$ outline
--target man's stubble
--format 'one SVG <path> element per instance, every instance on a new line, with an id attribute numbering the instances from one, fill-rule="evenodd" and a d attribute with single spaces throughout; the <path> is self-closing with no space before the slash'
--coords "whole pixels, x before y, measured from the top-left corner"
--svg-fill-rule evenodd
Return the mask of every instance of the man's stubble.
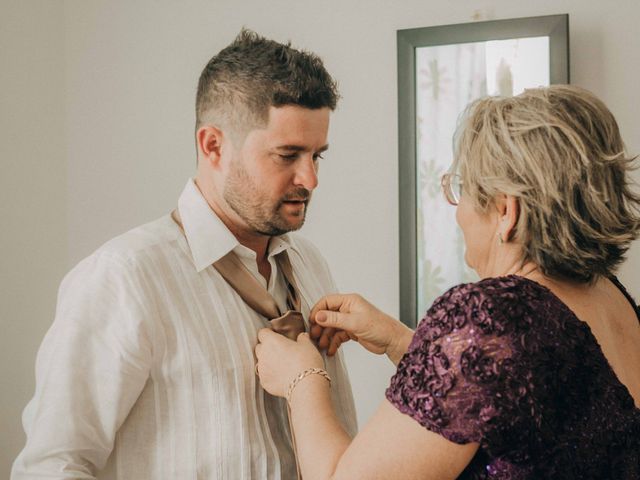
<path id="1" fill-rule="evenodd" d="M 311 197 L 311 192 L 304 188 L 296 188 L 289 192 L 281 198 L 274 202 L 264 191 L 259 188 L 250 176 L 244 166 L 238 160 L 231 164 L 229 175 L 226 180 L 223 191 L 224 200 L 237 215 L 256 233 L 269 236 L 278 236 L 301 228 L 306 218 L 306 213 Z M 284 200 L 306 198 L 305 205 L 299 216 L 299 221 L 292 224 L 286 220 L 282 212 Z"/>

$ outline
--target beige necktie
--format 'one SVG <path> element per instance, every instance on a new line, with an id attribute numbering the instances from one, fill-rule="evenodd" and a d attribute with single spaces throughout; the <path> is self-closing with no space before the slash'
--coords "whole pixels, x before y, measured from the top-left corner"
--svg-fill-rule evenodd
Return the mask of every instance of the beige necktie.
<path id="1" fill-rule="evenodd" d="M 305 326 L 302 314 L 300 310 L 300 301 L 288 254 L 284 251 L 275 256 L 279 268 L 283 273 L 287 287 L 287 312 L 281 312 L 272 296 L 247 268 L 233 251 L 232 251 L 213 263 L 213 266 L 227 282 L 238 294 L 248 306 L 261 315 L 268 319 L 273 330 L 295 341 L 299 334 L 305 332 Z M 173 210 L 172 215 L 173 220 L 183 229 L 178 210 Z"/>

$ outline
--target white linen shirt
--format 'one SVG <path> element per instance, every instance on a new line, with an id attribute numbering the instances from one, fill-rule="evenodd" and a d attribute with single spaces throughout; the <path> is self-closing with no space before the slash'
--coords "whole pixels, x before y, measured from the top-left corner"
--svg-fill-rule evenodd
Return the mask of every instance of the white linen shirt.
<path id="1" fill-rule="evenodd" d="M 177 205 L 184 225 L 184 234 L 168 215 L 132 230 L 108 242 L 74 268 L 61 283 L 55 320 L 45 337 L 36 360 L 36 393 L 24 411 L 23 422 L 28 442 L 14 463 L 11 479 L 119 479 L 123 480 L 200 479 L 296 479 L 285 401 L 267 394 L 260 386 L 254 371 L 257 332 L 269 322 L 248 307 L 211 265 L 233 249 L 264 286 L 268 285 L 257 269 L 254 252 L 241 245 L 210 208 L 192 180 L 188 181 Z M 320 297 L 336 290 L 325 261 L 312 244 L 295 234 L 271 238 L 268 254 L 272 272 L 268 288 L 282 307 L 286 297 L 284 281 L 272 256 L 287 249 L 302 302 L 302 312 L 307 319 L 310 308 Z M 331 394 L 339 418 L 350 434 L 356 434 L 354 403 L 342 357 L 325 358 L 326 367 L 333 380 Z"/>

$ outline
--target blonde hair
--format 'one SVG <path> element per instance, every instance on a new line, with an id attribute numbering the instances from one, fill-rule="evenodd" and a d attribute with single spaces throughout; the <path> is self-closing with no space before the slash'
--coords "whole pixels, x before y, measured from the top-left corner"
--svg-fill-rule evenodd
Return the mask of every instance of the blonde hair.
<path id="1" fill-rule="evenodd" d="M 479 211 L 485 212 L 498 194 L 512 195 L 519 200 L 519 216 L 513 238 L 523 246 L 523 261 L 532 260 L 549 276 L 589 282 L 601 275 L 611 276 L 622 261 L 631 242 L 638 237 L 640 226 L 640 196 L 633 191 L 628 172 L 633 169 L 634 158 L 627 155 L 614 117 L 605 105 L 591 93 L 581 88 L 567 85 L 557 85 L 549 87 L 527 90 L 519 96 L 507 98 L 497 97 L 483 98 L 470 105 L 458 131 L 453 169 L 461 175 L 465 194 L 471 198 Z"/>

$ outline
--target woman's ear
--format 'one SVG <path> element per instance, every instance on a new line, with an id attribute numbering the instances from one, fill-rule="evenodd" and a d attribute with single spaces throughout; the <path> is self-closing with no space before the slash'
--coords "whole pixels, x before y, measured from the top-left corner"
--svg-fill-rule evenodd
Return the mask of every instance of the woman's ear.
<path id="1" fill-rule="evenodd" d="M 217 167 L 220 162 L 222 146 L 224 139 L 224 134 L 218 127 L 211 125 L 204 125 L 197 130 L 196 135 L 196 144 L 199 161 L 204 161 L 214 168 Z"/>
<path id="2" fill-rule="evenodd" d="M 509 195 L 501 195 L 499 199 L 496 203 L 500 215 L 499 220 L 498 231 L 503 241 L 506 242 L 513 238 L 515 232 L 515 227 L 518 221 L 520 213 L 519 208 L 519 201 L 516 197 Z"/>

